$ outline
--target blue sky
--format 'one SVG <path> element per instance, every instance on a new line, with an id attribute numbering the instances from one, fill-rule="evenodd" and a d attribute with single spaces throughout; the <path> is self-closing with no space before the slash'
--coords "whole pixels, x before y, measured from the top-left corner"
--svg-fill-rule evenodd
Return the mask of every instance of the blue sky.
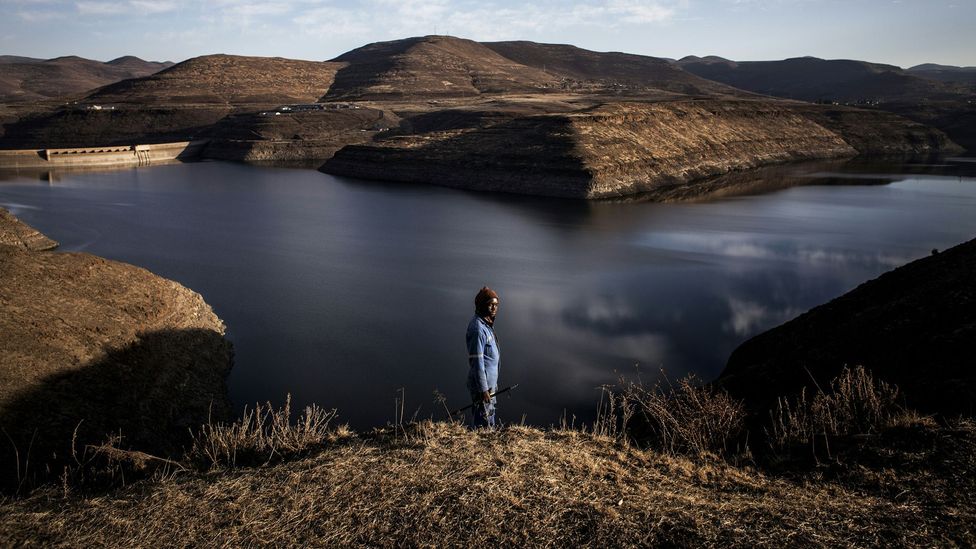
<path id="1" fill-rule="evenodd" d="M 496 1 L 442 0 L 224 0 L 202 1 L 176 0 L 0 0 L 0 54 L 46 58 L 72 54 L 103 61 L 130 54 L 149 60 L 179 61 L 203 54 L 222 53 L 324 60 L 366 43 L 429 34 L 449 34 L 482 41 L 523 39 L 541 42 L 568 43 L 598 51 L 620 51 L 664 57 L 712 54 L 738 60 L 764 60 L 809 55 L 826 58 L 861 59 L 906 67 L 924 62 L 976 66 L 976 0 L 655 0 Z"/>

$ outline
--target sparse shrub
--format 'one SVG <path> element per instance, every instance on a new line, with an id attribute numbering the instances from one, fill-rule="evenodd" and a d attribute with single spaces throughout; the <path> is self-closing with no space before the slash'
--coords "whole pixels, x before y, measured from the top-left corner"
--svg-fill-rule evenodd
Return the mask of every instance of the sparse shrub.
<path id="1" fill-rule="evenodd" d="M 261 464 L 307 451 L 349 433 L 348 429 L 343 427 L 333 431 L 329 431 L 329 424 L 336 414 L 336 410 L 326 410 L 314 404 L 308 406 L 295 422 L 291 422 L 290 413 L 291 397 L 289 393 L 283 408 L 277 410 L 269 403 L 262 405 L 258 404 L 251 410 L 245 409 L 241 418 L 229 424 L 205 424 L 193 436 L 193 444 L 188 456 L 190 460 L 211 467 Z"/>
<path id="2" fill-rule="evenodd" d="M 898 388 L 875 378 L 860 365 L 852 370 L 845 367 L 841 374 L 830 383 L 829 391 L 819 390 L 810 398 L 805 389 L 794 399 L 780 398 L 775 409 L 770 412 L 771 424 L 766 430 L 767 438 L 773 450 L 779 452 L 788 451 L 791 446 L 803 444 L 815 447 L 819 439 L 828 450 L 829 437 L 874 434 L 891 425 L 904 415 L 904 410 L 897 404 Z"/>
<path id="3" fill-rule="evenodd" d="M 598 435 L 621 436 L 642 446 L 652 448 L 668 454 L 701 457 L 711 456 L 730 457 L 743 427 L 745 412 L 743 404 L 723 391 L 701 383 L 694 375 L 689 375 L 673 384 L 665 377 L 649 389 L 639 382 L 625 384 L 620 392 L 605 387 L 600 407 L 599 418 L 594 427 Z"/>

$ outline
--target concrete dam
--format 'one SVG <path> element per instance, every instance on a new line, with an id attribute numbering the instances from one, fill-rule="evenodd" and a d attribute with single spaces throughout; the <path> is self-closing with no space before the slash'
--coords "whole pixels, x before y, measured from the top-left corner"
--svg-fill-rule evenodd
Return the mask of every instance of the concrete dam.
<path id="1" fill-rule="evenodd" d="M 208 141 L 204 140 L 166 143 L 92 147 L 13 150 L 0 150 L 0 169 L 8 168 L 40 168 L 90 166 L 142 166 L 174 161 L 187 161 L 196 159 Z"/>

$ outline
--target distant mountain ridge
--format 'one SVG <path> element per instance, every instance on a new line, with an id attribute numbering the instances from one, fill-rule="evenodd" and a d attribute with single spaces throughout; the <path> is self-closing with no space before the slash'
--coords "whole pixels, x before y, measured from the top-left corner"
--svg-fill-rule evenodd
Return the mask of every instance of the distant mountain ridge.
<path id="1" fill-rule="evenodd" d="M 173 62 L 152 62 L 143 60 L 133 56 L 125 56 L 105 63 L 75 56 L 65 56 L 46 60 L 15 56 L 0 56 L 0 101 L 9 102 L 27 102 L 61 98 L 69 98 L 111 83 L 152 74 L 173 65 Z"/>
<path id="2" fill-rule="evenodd" d="M 705 59 L 689 56 L 675 63 L 683 69 L 701 77 L 753 92 L 780 97 L 813 101 L 833 100 L 845 102 L 916 101 L 952 98 L 972 91 L 962 87 L 921 77 L 897 66 L 853 60 L 828 60 L 812 57 L 801 57 L 775 61 L 731 61 L 718 58 Z"/>
<path id="3" fill-rule="evenodd" d="M 21 63 L 39 63 L 45 61 L 44 59 L 34 58 L 21 56 L 7 55 L 0 55 L 0 64 Z"/>
<path id="4" fill-rule="evenodd" d="M 542 69 L 549 73 L 562 77 L 587 82 L 602 83 L 610 89 L 619 85 L 648 89 L 658 89 L 690 95 L 707 94 L 734 94 L 738 92 L 718 83 L 706 80 L 682 70 L 671 62 L 661 58 L 616 52 L 596 52 L 569 45 L 539 43 L 524 41 L 486 42 L 485 46 L 508 58 L 529 66 Z"/>
<path id="5" fill-rule="evenodd" d="M 508 42 L 483 43 L 447 36 L 428 36 L 368 44 L 324 62 L 220 54 L 196 57 L 149 76 L 112 83 L 92 92 L 85 101 L 104 103 L 194 103 L 219 104 L 379 100 L 413 100 L 447 98 L 466 98 L 495 94 L 584 93 L 650 93 L 672 97 L 695 96 L 741 96 L 750 94 L 688 73 L 666 60 L 633 54 L 594 52 L 566 45 Z M 131 61 L 121 58 L 110 63 L 123 67 Z"/>
<path id="6" fill-rule="evenodd" d="M 927 63 L 911 67 L 906 71 L 910 74 L 926 78 L 947 82 L 960 83 L 970 85 L 976 85 L 976 67 L 972 66 L 961 67 L 957 66 L 942 65 L 933 63 Z"/>
<path id="7" fill-rule="evenodd" d="M 348 166 L 367 158 L 421 158 L 398 152 L 400 147 L 431 147 L 431 154 L 451 150 L 476 150 L 492 142 L 503 152 L 516 139 L 511 133 L 535 123 L 524 119 L 547 115 L 568 117 L 567 136 L 538 134 L 539 144 L 610 151 L 615 139 L 645 141 L 637 118 L 658 128 L 665 117 L 674 122 L 673 132 L 662 128 L 659 137 L 665 144 L 683 140 L 682 130 L 707 137 L 728 105 L 735 113 L 755 113 L 754 121 L 747 115 L 725 117 L 730 142 L 756 143 L 753 165 L 799 158 L 833 157 L 839 154 L 926 153 L 957 148 L 938 131 L 880 112 L 867 113 L 844 107 L 808 105 L 756 94 L 744 85 L 735 86 L 697 76 L 682 67 L 700 66 L 741 74 L 770 63 L 739 63 L 715 56 L 674 60 L 616 52 L 595 52 L 569 45 L 514 41 L 481 43 L 456 37 L 431 35 L 368 44 L 325 62 L 220 54 L 195 57 L 153 74 L 105 84 L 67 104 L 26 105 L 8 111 L 9 120 L 0 125 L 0 143 L 5 149 L 210 139 L 214 157 L 242 159 L 327 159 L 344 146 L 363 145 L 377 138 L 387 145 L 345 159 Z M 925 92 L 952 86 L 900 73 L 898 67 L 860 62 L 796 58 L 772 65 L 774 69 L 789 68 L 787 83 L 801 89 L 812 76 L 833 97 L 840 82 L 879 75 L 912 81 Z M 821 127 L 845 143 L 840 149 L 809 147 L 800 139 L 788 140 L 787 150 L 775 152 L 774 135 L 753 139 L 776 119 Z M 691 156 L 675 163 L 674 183 L 695 175 L 717 175 L 743 166 L 729 163 L 697 171 L 698 159 L 715 155 L 707 146 L 689 149 Z M 643 172 L 638 163 L 602 170 L 598 183 L 619 194 L 638 188 Z M 123 57 L 96 66 L 115 70 L 140 64 L 137 58 Z M 6 66 L 82 65 L 80 58 L 62 58 L 33 64 L 15 63 Z M 649 147 L 638 145 L 623 156 L 643 158 Z M 649 108 L 663 102 L 688 102 L 693 107 Z M 769 80 L 778 86 L 784 71 L 773 71 Z M 617 111 L 609 106 L 623 103 L 632 105 Z M 577 192 L 592 197 L 605 191 Z M 600 123 L 579 122 L 588 117 Z M 552 180 L 561 181 L 558 168 Z"/>

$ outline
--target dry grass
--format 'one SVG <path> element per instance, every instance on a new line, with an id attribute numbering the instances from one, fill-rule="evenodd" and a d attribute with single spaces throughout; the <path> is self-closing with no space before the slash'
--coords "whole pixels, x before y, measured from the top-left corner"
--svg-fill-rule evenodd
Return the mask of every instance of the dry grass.
<path id="1" fill-rule="evenodd" d="M 898 405 L 898 389 L 880 380 L 875 380 L 871 373 L 859 366 L 853 369 L 845 368 L 839 377 L 833 380 L 827 390 L 820 389 L 810 398 L 804 389 L 796 399 L 779 398 L 776 408 L 770 412 L 771 423 L 766 431 L 767 439 L 774 452 L 788 454 L 792 448 L 806 446 L 816 452 L 818 442 L 829 455 L 829 442 L 832 437 L 876 434 L 911 414 Z"/>
<path id="2" fill-rule="evenodd" d="M 619 389 L 605 387 L 600 401 L 598 419 L 594 427 L 595 433 L 624 439 L 672 456 L 705 457 L 731 457 L 744 449 L 736 445 L 745 420 L 745 409 L 741 402 L 733 399 L 725 392 L 703 384 L 694 376 L 689 375 L 674 384 L 664 375 L 658 383 L 649 388 L 639 382 L 626 383 Z"/>
<path id="3" fill-rule="evenodd" d="M 824 467 L 775 474 L 704 457 L 727 454 L 741 424 L 741 407 L 726 395 L 688 379 L 647 390 L 634 385 L 605 393 L 600 420 L 592 429 L 538 429 L 519 425 L 495 431 L 472 431 L 455 422 L 403 422 L 362 435 L 330 425 L 335 413 L 312 406 L 292 422 L 289 400 L 282 409 L 258 405 L 234 423 L 203 427 L 194 437 L 195 444 L 182 463 L 167 462 L 165 473 L 106 493 L 80 492 L 49 486 L 21 499 L 0 500 L 0 546 L 36 545 L 129 547 L 134 546 L 468 546 L 475 545 L 629 547 L 645 546 L 778 547 L 972 545 L 976 538 L 976 461 L 976 424 L 963 422 L 946 430 L 923 418 L 887 422 L 894 426 Z M 829 410 L 834 423 L 881 429 L 893 392 L 856 370 L 837 381 L 816 409 L 821 418 Z M 654 444 L 634 444 L 636 417 L 648 423 Z M 116 454 L 109 447 L 101 452 L 121 460 L 152 460 L 151 456 Z"/>
<path id="4" fill-rule="evenodd" d="M 336 410 L 325 410 L 314 404 L 307 407 L 295 421 L 291 421 L 291 395 L 289 394 L 283 407 L 276 410 L 270 403 L 258 404 L 252 409 L 245 408 L 241 418 L 230 423 L 205 424 L 193 436 L 193 443 L 186 461 L 207 467 L 230 467 L 263 464 L 304 453 L 320 447 L 349 430 L 344 427 L 337 431 L 328 429 L 336 414 Z"/>
<path id="5" fill-rule="evenodd" d="M 107 495 L 64 498 L 54 490 L 0 506 L 0 546 L 30 541 L 43 545 L 82 546 L 401 546 L 637 546 L 660 545 L 731 546 L 778 546 L 931 545 L 933 530 L 920 505 L 870 495 L 829 482 L 812 483 L 773 478 L 751 469 L 669 456 L 617 443 L 605 437 L 576 431 L 514 427 L 495 432 L 469 430 L 455 424 L 426 422 L 409 426 L 406 438 L 388 430 L 344 444 L 328 446 L 306 457 L 269 466 L 231 469 L 218 473 L 184 473 L 162 481 L 131 486 Z"/>

